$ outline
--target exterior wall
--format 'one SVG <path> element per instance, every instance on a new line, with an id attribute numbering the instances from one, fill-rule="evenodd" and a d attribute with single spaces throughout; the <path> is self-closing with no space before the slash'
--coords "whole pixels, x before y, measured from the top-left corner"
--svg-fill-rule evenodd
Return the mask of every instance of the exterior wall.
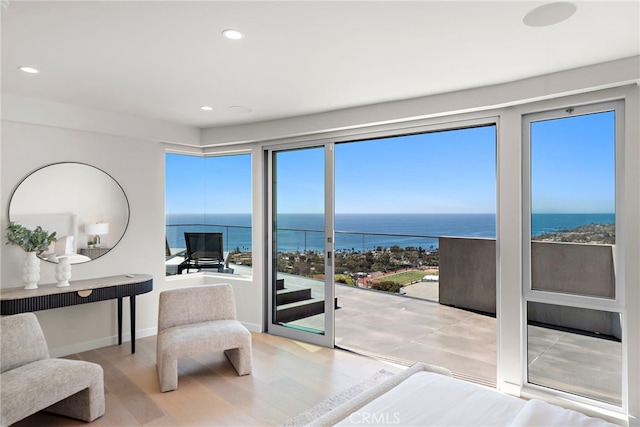
<path id="1" fill-rule="evenodd" d="M 440 238 L 440 267 L 439 300 L 441 304 L 496 315 L 496 241 L 488 239 L 451 238 Z M 588 245 L 541 242 L 532 242 L 532 275 L 536 283 L 541 283 L 540 290 L 562 293 L 580 293 L 607 298 L 613 298 L 615 288 L 612 247 L 604 245 Z M 528 311 L 528 320 L 539 323 L 614 336 L 621 339 L 621 324 L 619 316 L 611 313 L 567 307 L 530 303 Z"/>
<path id="2" fill-rule="evenodd" d="M 572 294 L 585 295 L 603 298 L 615 298 L 615 283 L 612 247 L 607 245 L 594 245 L 562 243 L 532 242 L 531 254 L 532 260 L 532 282 L 537 290 L 563 292 Z"/>
<path id="3" fill-rule="evenodd" d="M 439 238 L 440 267 L 439 300 L 441 304 L 496 315 L 496 241 L 489 239 Z"/>

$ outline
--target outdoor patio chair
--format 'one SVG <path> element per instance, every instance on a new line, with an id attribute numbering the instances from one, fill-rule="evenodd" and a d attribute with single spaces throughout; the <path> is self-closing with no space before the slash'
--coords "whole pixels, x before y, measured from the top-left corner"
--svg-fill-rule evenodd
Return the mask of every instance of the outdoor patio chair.
<path id="1" fill-rule="evenodd" d="M 185 260 L 178 265 L 177 274 L 182 274 L 183 270 L 192 268 L 199 271 L 202 269 L 214 269 L 218 271 L 224 271 L 223 237 L 222 233 L 212 232 L 185 232 L 186 254 Z"/>

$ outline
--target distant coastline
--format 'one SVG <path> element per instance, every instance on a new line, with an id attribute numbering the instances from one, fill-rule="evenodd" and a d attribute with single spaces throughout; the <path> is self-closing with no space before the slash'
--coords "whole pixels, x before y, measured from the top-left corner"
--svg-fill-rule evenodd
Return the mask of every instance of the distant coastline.
<path id="1" fill-rule="evenodd" d="M 615 224 L 589 224 L 570 229 L 559 230 L 555 232 L 544 233 L 533 237 L 532 240 L 546 242 L 586 243 L 589 244 L 605 244 L 610 245 L 615 244 Z"/>
<path id="2" fill-rule="evenodd" d="M 495 214 L 336 214 L 336 250 L 366 251 L 381 247 L 437 247 L 439 236 L 481 238 L 496 238 Z M 219 231 L 225 235 L 225 248 L 232 250 L 251 251 L 251 214 L 168 214 L 167 219 L 167 239 L 171 248 L 183 247 L 183 231 Z M 323 250 L 323 217 L 319 214 L 283 214 L 278 219 L 278 251 L 283 252 L 313 250 Z M 561 233 L 583 226 L 587 226 L 595 224 L 608 225 L 607 233 L 616 235 L 612 228 L 615 218 L 615 214 L 533 214 L 531 219 L 532 229 L 532 236 L 539 240 L 538 236 Z M 202 224 L 214 224 L 206 226 Z"/>

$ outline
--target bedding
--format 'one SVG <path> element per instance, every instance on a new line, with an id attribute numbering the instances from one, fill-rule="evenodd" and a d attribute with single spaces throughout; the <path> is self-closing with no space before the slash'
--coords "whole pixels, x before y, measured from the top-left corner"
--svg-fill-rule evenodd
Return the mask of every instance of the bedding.
<path id="1" fill-rule="evenodd" d="M 595 427 L 614 426 L 614 425 L 600 419 L 587 416 L 579 412 L 562 408 L 558 406 L 552 405 L 540 400 L 532 399 L 526 403 L 522 410 L 518 413 L 516 417 L 509 425 L 514 427 L 535 426 L 580 426 Z"/>
<path id="2" fill-rule="evenodd" d="M 416 426 L 574 426 L 601 427 L 614 425 L 600 419 L 589 417 L 581 413 L 550 404 L 536 399 L 528 401 L 505 394 L 495 389 L 453 378 L 450 372 L 442 368 L 419 363 L 402 372 L 373 389 L 367 391 L 318 418 L 308 425 L 316 426 L 335 425 L 342 426 L 383 425 Z"/>
<path id="3" fill-rule="evenodd" d="M 413 426 L 433 425 L 438 426 L 508 426 L 525 405 L 524 401 L 478 385 L 469 386 L 469 383 L 436 373 L 423 371 L 414 374 L 395 387 L 338 423 L 339 426 L 349 426 L 367 424 Z"/>
<path id="4" fill-rule="evenodd" d="M 57 239 L 54 244 L 54 251 L 56 256 L 67 255 L 75 253 L 73 244 L 74 240 L 74 236 L 64 236 Z"/>
<path id="5" fill-rule="evenodd" d="M 63 256 L 68 257 L 70 264 L 74 264 L 81 263 L 88 261 L 91 261 L 91 258 L 83 255 L 77 254 L 67 254 Z M 48 261 L 57 262 L 58 262 L 58 256 L 54 254 L 48 254 L 47 259 Z"/>
<path id="6" fill-rule="evenodd" d="M 86 262 L 92 260 L 89 257 L 75 253 L 74 248 L 74 236 L 63 236 L 50 245 L 47 253 L 41 255 L 50 262 L 58 262 L 58 257 L 65 256 L 71 264 Z"/>

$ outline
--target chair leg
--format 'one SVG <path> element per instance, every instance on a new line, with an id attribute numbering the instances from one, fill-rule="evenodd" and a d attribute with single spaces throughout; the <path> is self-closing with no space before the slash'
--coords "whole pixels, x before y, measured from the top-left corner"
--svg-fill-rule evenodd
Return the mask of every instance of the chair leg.
<path id="1" fill-rule="evenodd" d="M 225 354 L 230 362 L 233 366 L 237 372 L 239 376 L 251 374 L 252 368 L 252 352 L 250 344 L 248 347 L 242 347 L 233 349 L 225 350 Z"/>
<path id="2" fill-rule="evenodd" d="M 158 357 L 157 362 L 157 367 L 159 380 L 160 384 L 160 388 L 162 392 L 166 392 L 176 390 L 178 387 L 178 382 L 177 359 L 174 358 Z"/>
<path id="3" fill-rule="evenodd" d="M 87 422 L 91 422 L 105 414 L 104 386 L 102 376 L 95 378 L 94 383 L 89 387 L 45 409 L 45 411 L 81 420 Z"/>

